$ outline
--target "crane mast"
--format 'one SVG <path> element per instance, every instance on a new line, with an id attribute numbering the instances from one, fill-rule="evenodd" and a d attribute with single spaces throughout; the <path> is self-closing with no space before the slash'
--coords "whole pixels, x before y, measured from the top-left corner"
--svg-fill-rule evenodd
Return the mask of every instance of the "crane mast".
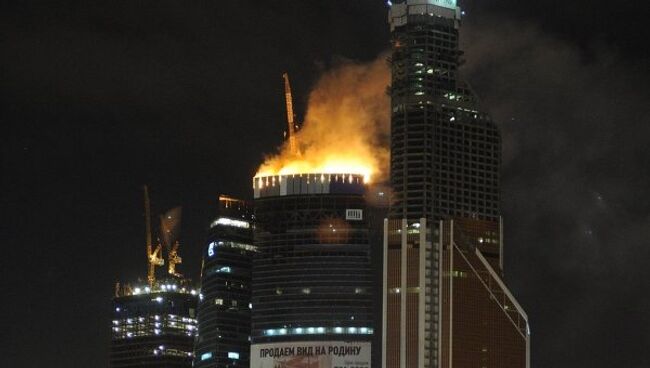
<path id="1" fill-rule="evenodd" d="M 297 154 L 297 148 L 295 134 L 295 126 L 294 119 L 293 104 L 290 83 L 288 73 L 283 74 L 285 93 L 285 99 L 287 114 L 287 122 L 288 126 L 287 135 L 289 142 L 290 152 L 293 154 Z"/>
<path id="2" fill-rule="evenodd" d="M 173 276 L 178 277 L 182 277 L 182 274 L 176 272 L 176 265 L 182 263 L 182 258 L 178 255 L 178 251 L 180 244 L 177 240 L 169 250 L 168 255 L 168 273 Z"/>
<path id="3" fill-rule="evenodd" d="M 147 187 L 145 184 L 144 189 L 145 224 L 146 230 L 146 250 L 148 265 L 147 279 L 150 287 L 153 287 L 155 283 L 155 267 L 164 265 L 164 260 L 161 256 L 162 245 L 158 245 L 154 251 L 152 243 L 151 226 L 150 201 Z"/>
<path id="4" fill-rule="evenodd" d="M 176 234 L 177 234 L 181 216 L 181 210 L 179 206 L 169 211 L 164 215 L 160 215 L 160 228 L 164 246 L 166 247 L 168 255 L 167 257 L 168 265 L 168 274 L 175 277 L 182 277 L 182 274 L 176 272 L 176 266 L 182 262 L 182 258 L 179 256 L 178 252 L 180 245 L 179 241 L 175 240 Z"/>

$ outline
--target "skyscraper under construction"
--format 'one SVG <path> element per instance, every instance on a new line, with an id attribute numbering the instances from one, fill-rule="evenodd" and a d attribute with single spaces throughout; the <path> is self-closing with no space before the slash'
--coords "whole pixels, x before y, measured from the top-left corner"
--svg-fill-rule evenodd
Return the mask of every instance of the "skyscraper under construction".
<path id="1" fill-rule="evenodd" d="M 388 13 L 392 37 L 391 73 L 391 184 L 393 191 L 391 218 L 385 225 L 383 301 L 386 310 L 383 323 L 383 338 L 385 349 L 382 356 L 383 367 L 397 368 L 462 367 L 525 367 L 529 365 L 529 334 L 527 316 L 501 279 L 503 260 L 502 224 L 499 207 L 499 181 L 501 141 L 498 129 L 487 114 L 480 110 L 475 96 L 458 74 L 462 53 L 458 47 L 461 11 L 454 0 L 405 0 L 393 2 Z"/>
<path id="2" fill-rule="evenodd" d="M 178 252 L 178 242 L 174 242 L 172 237 L 173 229 L 179 222 L 179 211 L 171 211 L 161 219 L 161 240 L 155 248 L 152 240 L 148 190 L 145 186 L 146 248 L 148 266 L 147 281 L 132 283 L 117 284 L 113 301 L 111 346 L 110 351 L 110 368 L 167 367 L 192 367 L 194 338 L 196 333 L 196 314 L 198 291 L 193 288 L 190 281 L 182 277 L 176 270 L 176 265 L 181 262 Z M 167 271 L 165 277 L 156 277 L 156 267 L 164 265 L 165 261 L 162 256 L 163 245 L 167 245 Z"/>
<path id="3" fill-rule="evenodd" d="M 116 293 L 113 303 L 112 336 L 111 341 L 110 368 L 135 367 L 192 367 L 194 337 L 196 330 L 197 291 L 191 287 L 187 281 L 176 278 L 169 278 L 158 282 L 151 287 L 146 284 L 121 287 Z"/>

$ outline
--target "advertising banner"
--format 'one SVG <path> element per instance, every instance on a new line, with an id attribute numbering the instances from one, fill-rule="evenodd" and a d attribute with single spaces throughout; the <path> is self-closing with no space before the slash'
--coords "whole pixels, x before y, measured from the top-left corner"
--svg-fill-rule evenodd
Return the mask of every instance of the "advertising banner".
<path id="1" fill-rule="evenodd" d="M 371 356 L 371 342 L 325 341 L 310 341 L 308 342 L 296 342 L 257 344 L 251 345 L 251 363 L 250 368 L 370 368 Z"/>

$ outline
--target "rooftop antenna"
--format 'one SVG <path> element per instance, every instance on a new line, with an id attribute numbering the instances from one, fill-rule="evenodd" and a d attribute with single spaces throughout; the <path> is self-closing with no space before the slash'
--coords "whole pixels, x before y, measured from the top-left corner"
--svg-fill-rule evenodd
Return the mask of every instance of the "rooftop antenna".
<path id="1" fill-rule="evenodd" d="M 144 189 L 145 222 L 146 230 L 146 250 L 148 265 L 148 269 L 147 278 L 149 286 L 153 288 L 155 281 L 155 267 L 164 265 L 164 260 L 161 256 L 162 245 L 158 244 L 155 250 L 153 250 L 151 230 L 150 205 L 149 195 L 147 186 L 145 184 Z"/>
<path id="2" fill-rule="evenodd" d="M 297 148 L 295 135 L 296 127 L 294 120 L 293 104 L 290 83 L 288 73 L 283 74 L 285 93 L 285 99 L 287 114 L 287 122 L 288 126 L 287 135 L 289 142 L 290 152 L 293 154 L 297 154 Z"/>

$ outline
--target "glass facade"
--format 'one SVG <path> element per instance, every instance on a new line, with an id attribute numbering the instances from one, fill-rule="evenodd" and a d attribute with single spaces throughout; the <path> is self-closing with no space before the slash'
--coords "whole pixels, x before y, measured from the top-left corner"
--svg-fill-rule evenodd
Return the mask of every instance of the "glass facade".
<path id="1" fill-rule="evenodd" d="M 279 178 L 267 181 L 263 188 L 256 189 L 255 210 L 256 225 L 254 242 L 259 251 L 253 260 L 252 344 L 262 344 L 295 341 L 371 341 L 374 332 L 373 313 L 373 280 L 369 240 L 369 227 L 365 212 L 363 177 L 356 175 L 309 175 Z M 277 183 L 286 189 L 274 189 L 267 183 Z"/>
<path id="2" fill-rule="evenodd" d="M 145 286 L 132 288 L 127 286 L 118 291 L 118 295 L 113 299 L 112 330 L 110 357 L 110 368 L 130 367 L 192 367 L 193 345 L 196 332 L 196 312 L 198 292 L 190 287 L 186 280 L 171 279 L 159 283 L 152 288 Z"/>
<path id="3" fill-rule="evenodd" d="M 490 223 L 473 220 L 460 219 L 445 221 L 441 227 L 440 240 L 442 244 L 440 258 L 441 267 L 440 294 L 442 316 L 441 323 L 440 367 L 493 367 L 516 368 L 529 367 L 530 338 L 527 315 L 501 279 L 499 268 L 495 268 L 486 253 L 485 240 L 487 235 L 495 233 L 497 226 L 490 227 Z"/>
<path id="4" fill-rule="evenodd" d="M 476 96 L 458 74 L 463 55 L 459 48 L 461 13 L 454 0 L 402 0 L 392 2 L 389 14 L 392 39 L 391 70 L 391 183 L 393 194 L 389 220 L 385 225 L 383 300 L 386 316 L 382 327 L 385 352 L 382 357 L 385 368 L 428 367 L 528 367 L 529 341 L 526 315 L 501 281 L 503 253 L 500 196 L 501 139 L 497 125 L 480 109 Z"/>
<path id="5" fill-rule="evenodd" d="M 217 218 L 211 222 L 203 256 L 201 292 L 198 313 L 198 335 L 195 347 L 194 367 L 249 367 L 250 343 L 251 262 L 256 249 L 253 243 L 253 221 L 252 210 L 247 202 L 224 196 L 220 196 Z"/>

